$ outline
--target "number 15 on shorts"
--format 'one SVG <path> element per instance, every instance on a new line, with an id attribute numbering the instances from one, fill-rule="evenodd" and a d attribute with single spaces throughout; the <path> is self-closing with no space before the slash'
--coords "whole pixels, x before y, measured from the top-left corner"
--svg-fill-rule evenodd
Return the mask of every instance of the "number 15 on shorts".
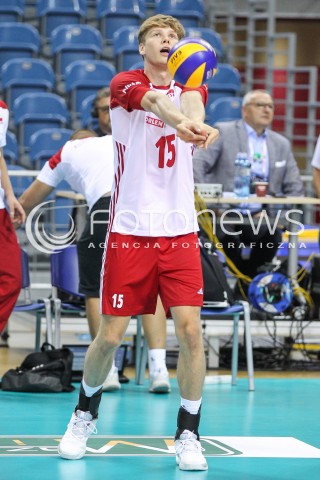
<path id="1" fill-rule="evenodd" d="M 113 304 L 113 308 L 122 308 L 123 304 L 123 294 L 115 294 L 112 296 Z"/>

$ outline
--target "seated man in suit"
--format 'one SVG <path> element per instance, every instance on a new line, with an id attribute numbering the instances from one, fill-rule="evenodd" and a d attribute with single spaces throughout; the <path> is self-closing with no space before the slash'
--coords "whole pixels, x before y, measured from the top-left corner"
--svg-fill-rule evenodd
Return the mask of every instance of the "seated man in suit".
<path id="1" fill-rule="evenodd" d="M 316 145 L 311 164 L 312 166 L 313 185 L 315 193 L 318 198 L 320 198 L 320 134 L 319 136 Z"/>
<path id="2" fill-rule="evenodd" d="M 243 98 L 242 113 L 242 119 L 234 121 L 219 123 L 215 126 L 221 131 L 218 141 L 208 146 L 207 150 L 201 149 L 196 150 L 194 157 L 194 177 L 195 183 L 215 183 L 222 184 L 224 192 L 234 192 L 234 183 L 235 161 L 238 152 L 246 152 L 251 163 L 251 179 L 263 179 L 269 182 L 268 193 L 273 195 L 300 196 L 304 195 L 303 186 L 298 167 L 293 155 L 289 141 L 283 136 L 270 129 L 274 114 L 274 100 L 266 90 L 254 90 L 247 93 Z M 226 254 L 235 264 L 242 273 L 252 278 L 256 275 L 259 267 L 266 263 L 271 262 L 277 251 L 279 242 L 281 242 L 281 230 L 277 227 L 273 233 L 267 224 L 262 224 L 258 231 L 254 232 L 250 224 L 237 224 L 233 232 L 227 233 L 218 225 L 216 231 L 219 240 L 222 244 Z M 243 259 L 241 245 L 250 245 L 250 254 L 248 259 Z M 259 216 L 259 209 L 251 211 L 252 215 Z M 233 228 L 228 224 L 227 228 L 230 232 Z M 240 231 L 240 234 L 234 235 L 235 231 Z"/>

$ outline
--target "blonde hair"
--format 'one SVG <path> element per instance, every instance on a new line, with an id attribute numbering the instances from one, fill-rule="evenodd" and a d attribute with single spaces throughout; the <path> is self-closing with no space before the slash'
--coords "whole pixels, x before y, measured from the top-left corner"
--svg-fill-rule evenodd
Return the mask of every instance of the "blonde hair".
<path id="1" fill-rule="evenodd" d="M 139 45 L 145 42 L 146 35 L 150 29 L 159 27 L 162 28 L 169 27 L 173 29 L 176 33 L 179 39 L 179 40 L 185 36 L 185 32 L 184 28 L 180 22 L 175 18 L 169 15 L 158 14 L 153 16 L 152 16 L 145 20 L 140 27 L 138 34 L 138 41 Z"/>

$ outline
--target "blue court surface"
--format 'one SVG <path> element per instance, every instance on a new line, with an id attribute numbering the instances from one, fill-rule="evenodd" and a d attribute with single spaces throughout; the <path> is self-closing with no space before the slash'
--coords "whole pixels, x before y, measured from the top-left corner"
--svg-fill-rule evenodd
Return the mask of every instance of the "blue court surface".
<path id="1" fill-rule="evenodd" d="M 172 394 L 157 395 L 148 393 L 147 384 L 141 386 L 135 385 L 133 380 L 122 386 L 121 391 L 103 394 L 98 425 L 98 435 L 89 439 L 87 456 L 80 460 L 74 461 L 63 460 L 57 454 L 57 444 L 65 429 L 77 400 L 79 383 L 74 392 L 61 394 L 45 394 L 0 392 L 0 480 L 126 480 L 188 480 L 195 479 L 234 480 L 320 480 L 320 379 L 255 379 L 256 392 L 249 392 L 247 379 L 239 379 L 238 385 L 233 387 L 229 384 L 205 385 L 200 432 L 209 467 L 208 472 L 183 472 L 176 467 L 173 446 L 177 412 L 180 400 L 176 380 L 172 380 Z"/>

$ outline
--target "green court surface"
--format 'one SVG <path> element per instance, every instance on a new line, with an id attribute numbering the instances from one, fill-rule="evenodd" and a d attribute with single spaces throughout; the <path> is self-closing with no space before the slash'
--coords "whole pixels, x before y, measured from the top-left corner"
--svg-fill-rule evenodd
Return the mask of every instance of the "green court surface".
<path id="1" fill-rule="evenodd" d="M 122 385 L 121 391 L 103 394 L 98 425 L 98 435 L 89 439 L 87 457 L 77 461 L 62 460 L 57 454 L 57 444 L 65 429 L 77 400 L 79 384 L 74 392 L 61 394 L 30 394 L 0 392 L 0 480 L 89 480 L 93 479 L 164 480 L 200 479 L 229 480 L 320 480 L 320 379 L 255 379 L 256 392 L 248 392 L 247 379 L 241 379 L 234 388 L 227 384 L 205 385 L 200 432 L 209 467 L 208 472 L 183 472 L 176 468 L 173 445 L 173 437 L 176 426 L 176 416 L 180 400 L 176 381 L 172 380 L 172 394 L 155 395 L 148 393 L 147 384 L 138 387 L 131 379 L 129 384 Z"/>

